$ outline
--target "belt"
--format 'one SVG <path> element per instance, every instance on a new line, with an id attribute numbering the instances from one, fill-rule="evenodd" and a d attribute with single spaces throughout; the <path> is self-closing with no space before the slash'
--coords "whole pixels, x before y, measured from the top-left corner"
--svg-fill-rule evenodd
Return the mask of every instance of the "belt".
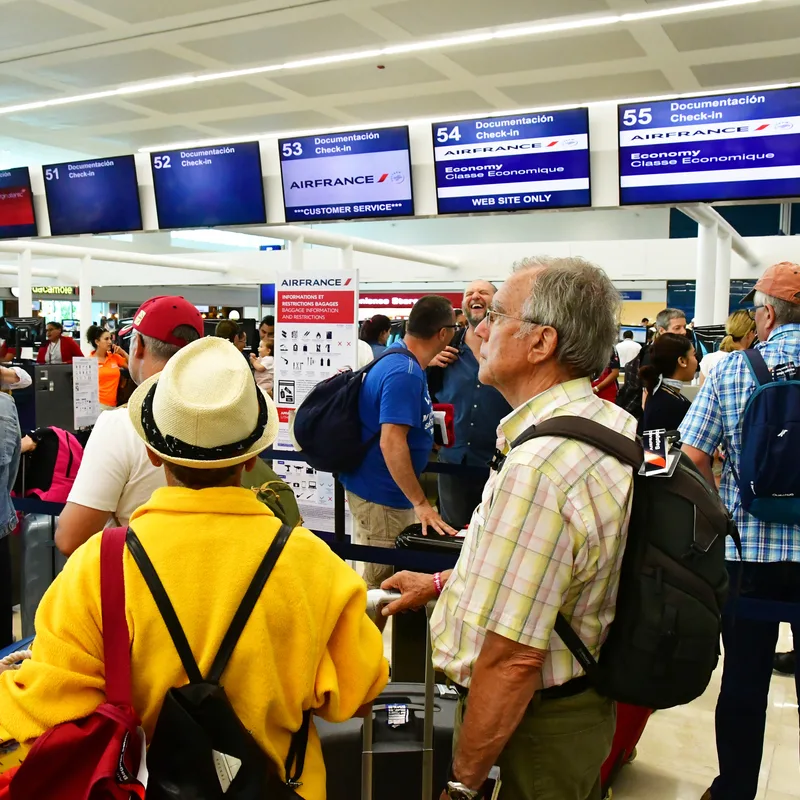
<path id="1" fill-rule="evenodd" d="M 591 683 L 588 676 L 584 675 L 572 679 L 563 684 L 546 688 L 537 692 L 537 696 L 543 701 L 561 699 L 571 697 L 583 692 L 591 688 Z M 467 697 L 470 690 L 455 683 L 454 687 L 460 696 Z"/>

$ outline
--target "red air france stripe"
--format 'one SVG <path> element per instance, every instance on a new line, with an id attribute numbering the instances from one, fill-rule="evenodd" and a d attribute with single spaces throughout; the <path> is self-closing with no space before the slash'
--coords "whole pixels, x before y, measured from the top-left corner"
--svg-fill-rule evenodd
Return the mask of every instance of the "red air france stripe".
<path id="1" fill-rule="evenodd" d="M 383 173 L 385 174 L 382 174 L 378 181 L 379 183 L 383 182 L 387 179 L 388 175 L 388 173 Z"/>
<path id="2" fill-rule="evenodd" d="M 555 141 L 552 141 L 546 146 L 551 147 L 557 144 L 558 143 L 557 140 L 553 140 Z"/>
<path id="3" fill-rule="evenodd" d="M 760 131 L 765 129 L 769 127 L 769 123 L 765 123 L 756 128 L 755 131 Z"/>

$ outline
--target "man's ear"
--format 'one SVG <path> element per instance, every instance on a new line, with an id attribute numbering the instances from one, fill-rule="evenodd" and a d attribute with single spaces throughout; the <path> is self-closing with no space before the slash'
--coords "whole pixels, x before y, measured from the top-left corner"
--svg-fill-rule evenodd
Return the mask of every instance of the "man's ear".
<path id="1" fill-rule="evenodd" d="M 152 464 L 157 468 L 162 466 L 164 462 L 162 458 L 156 453 L 147 446 L 146 451 L 149 459 Z"/>
<path id="2" fill-rule="evenodd" d="M 529 337 L 529 346 L 527 356 L 528 362 L 532 364 L 539 364 L 549 359 L 554 357 L 558 342 L 558 335 L 556 329 L 549 326 L 536 326 Z"/>

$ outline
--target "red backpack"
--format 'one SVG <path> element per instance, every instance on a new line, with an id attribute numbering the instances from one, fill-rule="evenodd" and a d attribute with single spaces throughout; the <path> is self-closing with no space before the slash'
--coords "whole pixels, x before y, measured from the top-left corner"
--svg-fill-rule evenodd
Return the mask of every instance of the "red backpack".
<path id="1" fill-rule="evenodd" d="M 126 529 L 116 528 L 104 530 L 101 546 L 101 594 L 106 686 L 106 701 L 86 718 L 57 725 L 39 737 L 7 787 L 0 791 L 0 800 L 129 800 L 145 797 L 145 788 L 137 777 L 144 760 L 144 738 L 140 730 L 140 721 L 132 707 L 131 690 L 130 641 L 126 620 L 123 557 Z"/>

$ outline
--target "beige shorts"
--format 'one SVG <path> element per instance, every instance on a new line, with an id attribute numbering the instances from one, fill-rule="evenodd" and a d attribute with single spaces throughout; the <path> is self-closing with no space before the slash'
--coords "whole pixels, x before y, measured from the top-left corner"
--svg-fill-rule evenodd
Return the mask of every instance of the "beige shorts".
<path id="1" fill-rule="evenodd" d="M 417 521 L 413 509 L 398 509 L 370 502 L 348 491 L 347 496 L 349 505 L 353 518 L 353 540 L 355 544 L 394 549 L 397 536 L 408 526 Z M 380 588 L 381 583 L 393 574 L 394 568 L 388 565 L 366 563 L 362 565 L 362 574 L 369 589 Z"/>

